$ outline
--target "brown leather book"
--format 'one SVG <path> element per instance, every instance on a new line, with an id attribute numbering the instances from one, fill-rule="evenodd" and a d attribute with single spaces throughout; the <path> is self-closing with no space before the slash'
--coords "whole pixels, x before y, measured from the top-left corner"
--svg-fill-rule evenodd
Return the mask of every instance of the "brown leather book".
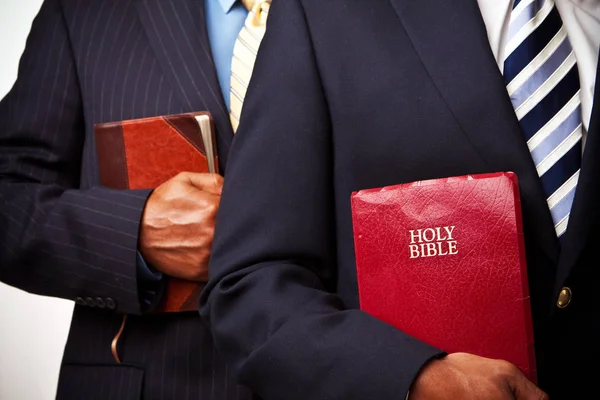
<path id="1" fill-rule="evenodd" d="M 101 185 L 115 189 L 153 189 L 181 172 L 218 173 L 218 157 L 216 147 L 214 124 L 211 115 L 206 112 L 197 112 L 97 124 L 95 126 L 95 136 L 98 158 Z M 166 292 L 161 303 L 154 312 L 172 312 L 197 311 L 200 293 L 204 285 L 199 283 L 170 278 L 166 284 Z"/>

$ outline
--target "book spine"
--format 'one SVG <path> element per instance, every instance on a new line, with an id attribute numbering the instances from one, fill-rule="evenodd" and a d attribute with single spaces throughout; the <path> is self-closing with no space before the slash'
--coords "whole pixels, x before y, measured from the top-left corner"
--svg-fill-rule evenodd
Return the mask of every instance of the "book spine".
<path id="1" fill-rule="evenodd" d="M 121 123 L 109 123 L 95 126 L 95 137 L 99 169 L 100 184 L 106 187 L 123 190 L 130 189 L 129 184 L 125 146 L 124 140 L 123 127 Z"/>
<path id="2" fill-rule="evenodd" d="M 523 226 L 522 215 L 522 211 L 519 184 L 516 174 L 510 172 L 505 174 L 509 177 L 513 184 L 516 223 L 518 235 L 517 235 L 521 272 L 523 299 L 523 303 L 525 315 L 524 317 L 526 325 L 529 357 L 529 378 L 532 382 L 537 383 L 537 373 L 535 351 L 533 325 L 531 308 L 527 266 Z"/>

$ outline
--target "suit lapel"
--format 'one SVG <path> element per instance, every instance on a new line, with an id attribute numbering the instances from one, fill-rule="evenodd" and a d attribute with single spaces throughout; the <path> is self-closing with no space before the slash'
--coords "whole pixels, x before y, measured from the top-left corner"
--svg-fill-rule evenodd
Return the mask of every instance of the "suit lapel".
<path id="1" fill-rule="evenodd" d="M 228 113 L 221 93 L 211 52 L 205 21 L 204 1 L 177 1 L 138 0 L 136 5 L 140 19 L 163 71 L 186 111 L 209 111 L 213 116 L 217 132 L 220 162 L 224 169 L 233 134 Z"/>
<path id="2" fill-rule="evenodd" d="M 580 255 L 585 246 L 590 244 L 588 240 L 592 229 L 597 228 L 597 224 L 600 218 L 600 185 L 598 181 L 600 177 L 600 128 L 600 63 L 599 61 L 596 77 L 596 81 L 592 115 L 587 136 L 579 179 L 571 212 L 567 231 L 565 234 L 563 250 L 561 254 L 555 289 L 557 294 L 574 264 L 578 261 Z"/>
<path id="3" fill-rule="evenodd" d="M 505 88 L 505 83 L 490 48 L 485 26 L 476 1 L 406 0 L 390 0 L 424 65 L 464 132 L 492 171 L 506 170 L 508 164 L 519 177 L 526 230 L 535 236 L 540 246 L 555 264 L 558 260 L 558 243 L 542 186 Z"/>

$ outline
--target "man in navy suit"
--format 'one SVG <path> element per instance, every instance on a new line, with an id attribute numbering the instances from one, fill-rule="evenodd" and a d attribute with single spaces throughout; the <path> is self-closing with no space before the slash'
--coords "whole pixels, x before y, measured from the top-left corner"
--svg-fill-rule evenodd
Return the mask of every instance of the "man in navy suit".
<path id="1" fill-rule="evenodd" d="M 577 399 L 597 397 L 597 361 L 600 332 L 599 276 L 597 244 L 600 240 L 600 98 L 597 63 L 600 44 L 600 9 L 595 2 L 548 1 L 340 0 L 287 0 L 274 3 L 232 151 L 217 222 L 210 268 L 211 278 L 201 300 L 201 311 L 212 331 L 218 348 L 229 362 L 239 380 L 266 400 L 313 399 L 507 399 Z M 352 191 L 427 179 L 499 171 L 515 171 L 520 184 L 540 391 L 511 364 L 466 354 L 445 354 L 359 310 L 350 205 Z"/>
<path id="2" fill-rule="evenodd" d="M 251 392 L 235 383 L 228 369 L 213 347 L 212 338 L 196 312 L 148 315 L 160 300 L 167 275 L 205 282 L 215 216 L 219 201 L 222 179 L 215 175 L 181 174 L 155 190 L 119 191 L 99 187 L 93 125 L 97 123 L 197 111 L 210 111 L 215 122 L 221 171 L 225 171 L 233 133 L 229 115 L 229 83 L 234 43 L 249 11 L 238 0 L 174 1 L 46 0 L 33 24 L 20 65 L 17 83 L 0 105 L 0 280 L 29 292 L 74 300 L 76 304 L 60 373 L 57 399 L 247 399 Z M 111 346 L 127 314 L 128 318 L 112 353 Z"/>

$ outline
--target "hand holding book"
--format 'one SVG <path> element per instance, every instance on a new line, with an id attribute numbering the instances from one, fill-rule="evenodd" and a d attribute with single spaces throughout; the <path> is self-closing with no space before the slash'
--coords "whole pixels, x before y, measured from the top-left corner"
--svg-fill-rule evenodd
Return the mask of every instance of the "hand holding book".
<path id="1" fill-rule="evenodd" d="M 429 361 L 415 381 L 409 399 L 546 399 L 545 394 L 536 387 L 536 366 L 518 180 L 513 172 L 488 173 L 427 180 L 353 192 L 351 199 L 360 305 L 362 310 L 447 353 L 445 358 Z"/>
<path id="2" fill-rule="evenodd" d="M 139 240 L 139 249 L 144 258 L 156 269 L 168 276 L 190 281 L 204 282 L 208 280 L 208 262 L 212 243 L 216 214 L 218 209 L 223 181 L 222 177 L 216 174 L 183 172 L 177 175 L 155 189 L 148 199 L 142 219 Z"/>
<path id="3" fill-rule="evenodd" d="M 95 134 L 101 185 L 120 190 L 154 189 L 146 204 L 140 227 L 139 249 L 145 260 L 168 277 L 165 293 L 161 302 L 154 312 L 171 312 L 196 311 L 201 290 L 208 277 L 207 267 L 216 215 L 220 198 L 222 179 L 218 174 L 218 162 L 214 126 L 211 115 L 205 111 L 97 124 L 95 128 Z"/>
<path id="4" fill-rule="evenodd" d="M 536 386 L 514 365 L 506 361 L 482 357 L 466 353 L 452 353 L 442 359 L 430 361 L 423 369 L 414 382 L 407 400 L 444 400 L 449 399 L 472 400 L 486 399 L 527 400 L 547 400 L 548 396 Z"/>

